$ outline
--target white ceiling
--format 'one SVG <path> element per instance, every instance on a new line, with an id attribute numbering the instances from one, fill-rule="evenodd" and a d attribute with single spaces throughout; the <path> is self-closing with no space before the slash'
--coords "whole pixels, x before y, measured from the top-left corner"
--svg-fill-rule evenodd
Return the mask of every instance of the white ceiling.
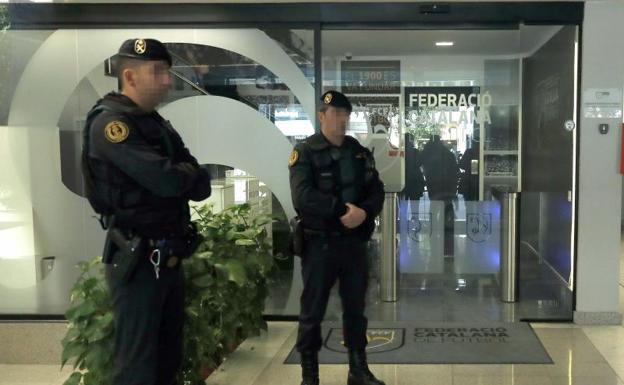
<path id="1" fill-rule="evenodd" d="M 562 27 L 558 26 L 523 26 L 517 30 L 345 30 L 323 31 L 322 38 L 323 56 L 343 56 L 347 53 L 351 53 L 354 57 L 361 56 L 408 56 L 431 55 L 446 55 L 505 56 L 518 56 L 531 54 L 551 38 Z M 454 41 L 454 47 L 435 47 L 437 41 Z"/>

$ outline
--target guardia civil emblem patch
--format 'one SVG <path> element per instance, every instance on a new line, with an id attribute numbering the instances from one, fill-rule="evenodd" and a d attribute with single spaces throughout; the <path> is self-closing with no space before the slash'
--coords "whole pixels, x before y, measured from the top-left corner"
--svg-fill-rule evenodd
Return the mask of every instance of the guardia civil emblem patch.
<path id="1" fill-rule="evenodd" d="M 135 42 L 134 49 L 137 54 L 142 54 L 146 52 L 146 44 L 145 40 L 141 39 L 137 39 Z"/>
<path id="2" fill-rule="evenodd" d="M 120 121 L 112 121 L 106 125 L 105 130 L 105 135 L 107 140 L 113 143 L 119 143 L 123 141 L 128 137 L 129 133 L 129 127 L 124 122 Z"/>
<path id="3" fill-rule="evenodd" d="M 299 155 L 298 157 L 298 152 L 297 150 L 293 150 L 291 153 L 289 160 L 289 166 L 293 166 L 297 162 Z"/>

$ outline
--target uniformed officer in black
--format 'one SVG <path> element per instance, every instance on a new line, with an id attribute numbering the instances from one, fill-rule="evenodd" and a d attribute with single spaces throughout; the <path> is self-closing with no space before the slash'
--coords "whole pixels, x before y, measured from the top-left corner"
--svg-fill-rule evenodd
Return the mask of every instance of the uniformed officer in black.
<path id="1" fill-rule="evenodd" d="M 301 299 L 297 348 L 302 358 L 302 385 L 319 385 L 318 368 L 318 351 L 322 345 L 320 325 L 325 313 L 331 288 L 338 279 L 343 309 L 343 331 L 349 354 L 348 385 L 384 385 L 369 370 L 365 355 L 367 320 L 364 314 L 368 272 L 366 245 L 374 229 L 374 219 L 383 207 L 384 189 L 376 171 L 372 154 L 355 139 L 345 135 L 352 106 L 342 92 L 328 91 L 322 97 L 322 105 L 318 114 L 321 125 L 321 132 L 311 136 L 301 143 L 297 144 L 290 157 L 289 164 L 292 199 L 304 229 L 304 239 L 302 257 L 302 271 L 304 287 Z"/>
<path id="2" fill-rule="evenodd" d="M 106 277 L 111 295 L 115 320 L 115 348 L 113 385 L 174 385 L 181 362 L 184 311 L 184 279 L 180 264 L 181 259 L 190 255 L 196 245 L 197 235 L 190 223 L 189 200 L 202 200 L 210 196 L 210 175 L 205 166 L 200 166 L 171 125 L 154 110 L 165 98 L 171 85 L 171 57 L 163 43 L 152 39 L 134 39 L 123 42 L 118 53 L 117 69 L 121 92 L 111 92 L 99 101 L 86 118 L 83 166 L 88 198 L 98 213 L 104 214 L 104 222 L 109 230 L 103 257 L 106 266 Z"/>

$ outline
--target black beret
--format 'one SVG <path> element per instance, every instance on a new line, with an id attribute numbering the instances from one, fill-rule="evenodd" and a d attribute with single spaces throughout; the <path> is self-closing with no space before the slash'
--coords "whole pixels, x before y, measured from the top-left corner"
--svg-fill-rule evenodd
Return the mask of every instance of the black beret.
<path id="1" fill-rule="evenodd" d="M 172 59 L 165 45 L 159 41 L 154 39 L 130 39 L 123 42 L 118 51 L 118 56 L 141 60 L 165 60 L 171 67 Z"/>
<path id="2" fill-rule="evenodd" d="M 329 106 L 333 106 L 339 108 L 344 108 L 351 112 L 352 110 L 352 105 L 346 96 L 338 91 L 331 90 L 324 93 L 321 98 L 323 105 Z"/>

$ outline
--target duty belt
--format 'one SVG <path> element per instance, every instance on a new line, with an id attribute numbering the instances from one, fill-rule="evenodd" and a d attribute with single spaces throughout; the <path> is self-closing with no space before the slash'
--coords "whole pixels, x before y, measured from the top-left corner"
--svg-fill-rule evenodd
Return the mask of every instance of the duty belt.
<path id="1" fill-rule="evenodd" d="M 155 265 L 155 261 L 153 259 L 154 254 L 158 249 L 158 254 L 160 258 L 159 265 L 163 264 L 169 268 L 173 268 L 177 266 L 180 262 L 181 258 L 173 254 L 171 249 L 166 248 L 166 239 L 162 239 L 158 240 L 154 239 L 146 239 L 147 244 L 149 248 L 150 262 Z"/>
<path id="2" fill-rule="evenodd" d="M 329 238 L 336 237 L 349 236 L 355 234 L 355 230 L 347 229 L 344 231 L 317 230 L 316 230 L 307 228 L 303 228 L 304 235 Z"/>

